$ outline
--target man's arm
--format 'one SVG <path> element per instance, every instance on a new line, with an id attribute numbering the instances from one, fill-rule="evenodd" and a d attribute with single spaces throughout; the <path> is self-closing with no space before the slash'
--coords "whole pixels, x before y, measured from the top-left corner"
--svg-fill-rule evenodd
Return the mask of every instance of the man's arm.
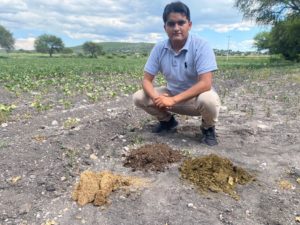
<path id="1" fill-rule="evenodd" d="M 183 101 L 185 101 L 194 97 L 197 96 L 202 93 L 210 90 L 212 86 L 212 72 L 208 72 L 198 76 L 199 78 L 198 82 L 190 88 L 183 92 L 175 96 L 169 97 L 171 96 L 162 95 L 155 97 L 154 102 L 159 108 L 166 108 L 171 107 L 174 105 Z"/>
<path id="2" fill-rule="evenodd" d="M 159 95 L 155 90 L 153 84 L 154 76 L 146 72 L 144 72 L 144 77 L 142 83 L 143 89 L 148 96 L 154 101 L 155 98 L 159 96 Z"/>

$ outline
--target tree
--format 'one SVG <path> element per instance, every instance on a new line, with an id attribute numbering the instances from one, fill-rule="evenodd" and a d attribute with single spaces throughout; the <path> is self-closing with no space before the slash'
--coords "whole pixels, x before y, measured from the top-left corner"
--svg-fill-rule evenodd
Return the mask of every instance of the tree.
<path id="1" fill-rule="evenodd" d="M 257 23 L 262 24 L 273 24 L 278 21 L 285 19 L 288 16 L 296 15 L 300 15 L 300 0 L 283 0 L 285 1 L 279 0 L 236 0 L 234 6 L 238 8 L 244 15 L 245 18 L 255 19 Z"/>
<path id="2" fill-rule="evenodd" d="M 270 33 L 270 53 L 274 53 L 277 54 L 279 53 L 283 55 L 285 59 L 290 60 L 294 60 L 299 61 L 300 59 L 300 16 L 298 17 L 288 17 L 286 20 L 278 22 L 275 24 Z"/>
<path id="3" fill-rule="evenodd" d="M 259 33 L 254 37 L 254 45 L 257 49 L 259 51 L 265 50 L 269 50 L 270 48 L 270 32 L 265 32 L 267 31 Z"/>
<path id="4" fill-rule="evenodd" d="M 62 51 L 63 54 L 72 54 L 74 52 L 73 49 L 69 48 L 64 48 Z"/>
<path id="5" fill-rule="evenodd" d="M 270 32 L 262 32 L 257 34 L 254 39 L 255 41 L 254 46 L 256 46 L 259 51 L 264 50 L 268 50 L 272 54 L 282 54 L 285 59 L 290 60 L 294 60 L 298 61 L 300 60 L 299 56 L 300 52 L 300 17 L 296 17 L 292 16 L 285 19 L 286 20 L 280 21 L 275 23 Z"/>
<path id="6" fill-rule="evenodd" d="M 4 48 L 7 52 L 8 52 L 14 49 L 14 45 L 15 41 L 13 37 L 12 33 L 11 33 L 2 26 L 0 24 L 0 47 Z"/>
<path id="7" fill-rule="evenodd" d="M 92 58 L 97 58 L 97 55 L 99 55 L 103 54 L 103 47 L 100 45 L 93 42 L 85 42 L 83 45 L 83 49 L 85 53 L 86 54 L 90 54 Z"/>
<path id="8" fill-rule="evenodd" d="M 49 53 L 50 57 L 56 52 L 59 52 L 63 50 L 64 48 L 64 44 L 61 38 L 51 35 L 45 34 L 40 36 L 35 40 L 34 45 L 34 46 L 37 52 L 45 53 Z"/>

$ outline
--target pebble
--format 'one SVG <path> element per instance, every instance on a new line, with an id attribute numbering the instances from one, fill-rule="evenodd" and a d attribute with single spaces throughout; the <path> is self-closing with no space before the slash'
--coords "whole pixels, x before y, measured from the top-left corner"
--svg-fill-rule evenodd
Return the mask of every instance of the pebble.
<path id="1" fill-rule="evenodd" d="M 91 148 L 92 147 L 88 144 L 86 144 L 84 148 L 86 150 L 90 150 Z"/>
<path id="2" fill-rule="evenodd" d="M 126 197 L 122 195 L 119 197 L 121 200 L 125 200 L 126 198 Z"/>
<path id="3" fill-rule="evenodd" d="M 39 186 L 44 185 L 46 183 L 46 179 L 44 178 L 38 178 L 36 181 Z"/>
<path id="4" fill-rule="evenodd" d="M 249 210 L 246 210 L 246 215 L 249 216 L 251 215 L 249 214 L 251 214 Z"/>
<path id="5" fill-rule="evenodd" d="M 257 127 L 258 128 L 262 130 L 266 130 L 269 129 L 269 126 L 262 124 L 258 124 Z"/>
<path id="6" fill-rule="evenodd" d="M 95 160 L 99 159 L 98 158 L 97 155 L 93 154 L 91 154 L 90 157 L 90 159 Z"/>
<path id="7" fill-rule="evenodd" d="M 51 124 L 53 125 L 51 126 L 57 126 L 58 125 L 58 121 L 54 120 L 53 120 Z"/>
<path id="8" fill-rule="evenodd" d="M 187 207 L 190 208 L 196 209 L 196 207 L 192 204 L 194 203 L 189 203 L 188 202 Z"/>
<path id="9" fill-rule="evenodd" d="M 1 126 L 2 127 L 4 128 L 8 126 L 8 124 L 6 123 L 2 123 Z"/>
<path id="10" fill-rule="evenodd" d="M 48 185 L 47 184 L 46 189 L 47 191 L 52 192 L 56 190 L 55 186 L 52 184 Z"/>

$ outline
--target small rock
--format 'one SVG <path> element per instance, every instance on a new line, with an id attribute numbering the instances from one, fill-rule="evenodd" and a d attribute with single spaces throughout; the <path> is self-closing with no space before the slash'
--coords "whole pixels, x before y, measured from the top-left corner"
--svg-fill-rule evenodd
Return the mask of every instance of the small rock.
<path id="1" fill-rule="evenodd" d="M 49 192 L 52 192 L 56 190 L 55 186 L 52 184 L 50 184 L 46 186 L 46 190 Z"/>
<path id="2" fill-rule="evenodd" d="M 62 176 L 60 180 L 62 181 L 62 182 L 66 180 L 67 178 L 63 176 L 63 178 Z"/>
<path id="3" fill-rule="evenodd" d="M 267 165 L 267 164 L 268 163 L 264 162 L 259 165 L 259 166 L 262 170 L 266 169 Z"/>
<path id="4" fill-rule="evenodd" d="M 126 198 L 126 197 L 122 195 L 119 197 L 121 200 L 125 200 Z"/>
<path id="5" fill-rule="evenodd" d="M 196 209 L 196 207 L 192 204 L 194 203 L 189 203 L 188 202 L 187 207 L 190 208 Z"/>
<path id="6" fill-rule="evenodd" d="M 88 144 L 86 144 L 84 148 L 86 150 L 90 150 L 91 148 L 92 147 Z"/>
<path id="7" fill-rule="evenodd" d="M 95 154 L 91 154 L 90 157 L 90 159 L 95 160 L 99 159 L 98 158 Z"/>
<path id="8" fill-rule="evenodd" d="M 8 124 L 6 123 L 2 123 L 1 126 L 2 127 L 4 128 L 8 126 Z"/>
<path id="9" fill-rule="evenodd" d="M 51 124 L 53 126 L 57 126 L 58 125 L 58 121 L 54 120 L 53 120 Z"/>
<path id="10" fill-rule="evenodd" d="M 44 178 L 37 178 L 37 180 L 36 181 L 39 186 L 44 185 L 46 183 L 46 179 Z"/>
<path id="11" fill-rule="evenodd" d="M 222 221 L 224 218 L 222 214 L 220 214 L 219 217 L 220 220 Z"/>
<path id="12" fill-rule="evenodd" d="M 296 177 L 300 177 L 300 169 L 295 167 L 292 167 L 289 172 L 289 174 Z"/>
<path id="13" fill-rule="evenodd" d="M 92 163 L 93 163 L 91 159 L 88 158 L 84 158 L 83 161 L 84 164 L 88 165 L 92 165 Z"/>
<path id="14" fill-rule="evenodd" d="M 127 130 L 129 130 L 129 132 L 135 132 L 136 128 L 135 127 L 131 127 Z"/>
<path id="15" fill-rule="evenodd" d="M 257 127 L 258 128 L 262 130 L 266 130 L 269 129 L 269 126 L 262 124 L 258 124 Z"/>
<path id="16" fill-rule="evenodd" d="M 246 210 L 246 215 L 249 216 L 251 215 L 249 214 L 251 214 L 249 210 Z"/>

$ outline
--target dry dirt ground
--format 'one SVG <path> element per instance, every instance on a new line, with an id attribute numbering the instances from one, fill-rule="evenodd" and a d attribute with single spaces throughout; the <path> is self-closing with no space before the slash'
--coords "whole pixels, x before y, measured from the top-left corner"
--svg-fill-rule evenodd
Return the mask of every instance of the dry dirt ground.
<path id="1" fill-rule="evenodd" d="M 279 225 L 298 224 L 300 213 L 300 185 L 297 181 L 300 176 L 300 133 L 299 84 L 274 76 L 262 81 L 249 81 L 239 84 L 232 81 L 218 82 L 217 86 L 223 103 L 217 128 L 219 146 L 209 147 L 200 143 L 200 119 L 196 117 L 175 116 L 181 122 L 176 132 L 160 135 L 153 134 L 148 131 L 155 122 L 152 118 L 133 106 L 130 95 L 92 104 L 80 97 L 72 109 L 55 108 L 38 113 L 29 107 L 26 97 L 18 98 L 3 89 L 0 90 L 0 102 L 5 103 L 15 102 L 19 107 L 12 112 L 11 120 L 0 125 L 0 224 L 45 225 L 57 224 L 64 225 L 134 225 L 219 225 L 223 224 L 242 225 Z M 164 143 L 189 156 L 203 156 L 213 153 L 229 159 L 236 165 L 256 175 L 256 181 L 243 186 L 238 186 L 237 191 L 240 197 L 238 201 L 223 193 L 213 193 L 201 194 L 190 184 L 180 179 L 179 163 L 172 164 L 163 172 L 133 170 L 123 166 L 124 156 L 132 149 L 143 145 L 156 143 Z M 151 183 L 146 187 L 125 193 L 121 191 L 114 192 L 109 198 L 110 203 L 101 207 L 96 207 L 90 204 L 81 207 L 71 199 L 72 190 L 81 172 L 88 169 L 98 171 L 108 170 L 118 174 L 147 178 Z"/>

